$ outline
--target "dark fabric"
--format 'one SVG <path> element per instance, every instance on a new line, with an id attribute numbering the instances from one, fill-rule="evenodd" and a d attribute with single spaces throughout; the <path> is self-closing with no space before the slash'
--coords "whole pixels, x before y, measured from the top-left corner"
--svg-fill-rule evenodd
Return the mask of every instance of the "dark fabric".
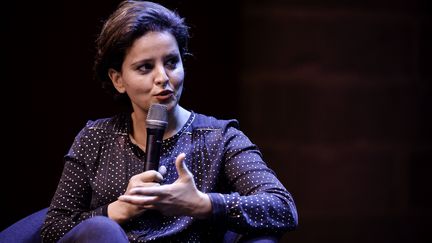
<path id="1" fill-rule="evenodd" d="M 45 208 L 30 215 L 18 221 L 1 232 L 0 233 L 0 242 L 3 243 L 36 243 L 41 242 L 40 231 L 46 215 L 48 208 Z"/>
<path id="2" fill-rule="evenodd" d="M 105 243 L 109 242 L 122 243 L 127 243 L 129 242 L 125 233 L 119 224 L 107 217 L 101 216 L 96 216 L 83 221 L 62 237 L 58 243 Z"/>
<path id="3" fill-rule="evenodd" d="M 17 222 L 4 230 L 5 231 L 0 232 L 0 243 L 41 243 L 40 230 L 46 215 L 48 208 L 45 208 L 26 217 Z M 233 243 L 237 242 L 239 243 L 243 242 L 252 243 L 252 242 L 259 243 L 273 243 L 278 242 L 278 238 L 274 236 L 268 236 L 244 237 L 242 241 L 241 235 L 234 232 L 227 231 L 224 236 L 223 243 Z"/>
<path id="4" fill-rule="evenodd" d="M 163 140 L 160 159 L 160 164 L 168 168 L 162 184 L 172 184 L 178 177 L 174 162 L 177 155 L 183 152 L 186 154 L 185 164 L 193 174 L 196 185 L 199 190 L 208 194 L 212 203 L 213 213 L 209 220 L 200 220 L 187 216 L 167 217 L 155 211 L 148 211 L 122 225 L 131 242 L 147 241 L 151 239 L 158 240 L 188 242 L 209 242 L 222 241 L 225 232 L 229 230 L 241 233 L 272 234 L 281 233 L 294 228 L 297 224 L 297 213 L 292 197 L 276 177 L 274 172 L 266 165 L 259 150 L 238 128 L 238 122 L 234 120 L 221 120 L 192 112 L 189 119 L 181 130 L 172 137 Z M 56 192 L 52 200 L 42 232 L 45 242 L 55 242 L 81 221 L 96 216 L 104 215 L 105 206 L 114 201 L 125 191 L 131 177 L 144 171 L 145 153 L 129 139 L 132 125 L 130 114 L 121 114 L 114 117 L 89 122 L 79 133 L 65 158 L 64 169 Z"/>

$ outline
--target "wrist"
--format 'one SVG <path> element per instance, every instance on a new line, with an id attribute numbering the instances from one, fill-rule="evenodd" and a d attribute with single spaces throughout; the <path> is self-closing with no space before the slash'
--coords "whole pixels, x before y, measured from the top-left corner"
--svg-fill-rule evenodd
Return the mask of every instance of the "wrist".
<path id="1" fill-rule="evenodd" d="M 200 198 L 194 214 L 193 216 L 200 219 L 205 219 L 210 217 L 212 212 L 212 206 L 211 201 L 208 195 L 204 193 L 200 192 L 199 193 L 199 198 Z"/>
<path id="2" fill-rule="evenodd" d="M 120 224 L 121 224 L 129 220 L 131 218 L 130 217 L 127 211 L 127 206 L 123 204 L 125 203 L 120 201 L 115 201 L 111 203 L 110 203 L 107 208 L 107 216 L 111 219 L 115 221 Z"/>

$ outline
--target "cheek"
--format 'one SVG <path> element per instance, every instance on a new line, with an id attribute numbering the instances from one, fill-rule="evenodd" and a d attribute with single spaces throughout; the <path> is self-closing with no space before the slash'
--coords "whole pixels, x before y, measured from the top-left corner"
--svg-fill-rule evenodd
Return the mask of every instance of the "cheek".
<path id="1" fill-rule="evenodd" d="M 153 85 L 153 82 L 152 82 L 147 78 L 137 75 L 129 75 L 125 77 L 125 84 L 129 90 L 129 91 L 136 90 L 134 91 L 144 92 L 148 92 L 152 89 Z"/>
<path id="2" fill-rule="evenodd" d="M 172 81 L 173 79 L 172 85 L 177 89 L 181 89 L 183 85 L 184 79 L 184 73 L 183 69 L 176 71 L 172 73 Z"/>

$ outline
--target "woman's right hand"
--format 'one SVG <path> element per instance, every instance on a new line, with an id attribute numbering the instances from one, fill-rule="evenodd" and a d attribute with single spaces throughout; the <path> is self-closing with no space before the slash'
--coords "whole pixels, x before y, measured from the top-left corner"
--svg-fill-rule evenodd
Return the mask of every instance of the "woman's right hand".
<path id="1" fill-rule="evenodd" d="M 117 200 L 109 204 L 107 209 L 108 217 L 121 224 L 139 215 L 150 208 L 147 207 L 141 207 L 130 203 Z M 131 195 L 130 191 L 134 188 L 141 187 L 147 187 L 160 186 L 160 182 L 164 179 L 161 173 L 165 174 L 166 170 L 163 165 L 159 170 L 159 172 L 152 170 L 146 171 L 142 173 L 132 176 L 129 181 L 126 191 L 123 195 Z"/>

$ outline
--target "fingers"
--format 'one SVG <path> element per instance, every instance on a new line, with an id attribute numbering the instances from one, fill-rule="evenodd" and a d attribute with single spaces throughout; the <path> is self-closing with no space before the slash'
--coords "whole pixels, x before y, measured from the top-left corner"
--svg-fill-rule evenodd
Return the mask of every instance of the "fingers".
<path id="1" fill-rule="evenodd" d="M 122 195 L 118 197 L 118 200 L 125 202 L 130 203 L 146 208 L 152 207 L 152 203 L 153 204 L 158 201 L 158 198 L 156 196 L 152 196 L 134 195 Z"/>
<path id="2" fill-rule="evenodd" d="M 162 199 L 158 196 L 165 195 L 167 190 L 167 186 L 163 186 L 157 185 L 159 186 L 151 187 L 137 187 L 133 188 L 126 194 L 122 195 L 118 197 L 118 200 L 136 205 L 142 208 L 148 209 L 152 209 L 154 208 L 154 204 L 159 202 Z"/>
<path id="3" fill-rule="evenodd" d="M 128 194 L 121 195 L 118 199 L 118 200 L 134 204 L 141 206 L 157 203 L 160 199 L 159 195 L 160 196 L 166 195 L 168 190 L 166 186 L 159 186 L 155 187 L 138 187 L 132 188 Z"/>
<path id="4" fill-rule="evenodd" d="M 154 182 L 159 182 L 163 181 L 163 177 L 162 174 L 154 170 L 149 170 L 151 171 L 147 171 L 143 173 L 140 174 L 145 174 L 145 179 L 148 179 Z"/>
<path id="5" fill-rule="evenodd" d="M 177 171 L 179 175 L 179 177 L 191 177 L 192 175 L 190 171 L 188 169 L 184 162 L 185 156 L 186 156 L 185 153 L 180 153 L 177 157 L 175 163 Z"/>
<path id="6" fill-rule="evenodd" d="M 158 183 L 150 182 L 152 183 L 141 183 L 140 186 L 137 186 L 131 187 L 127 190 L 126 191 L 124 194 L 127 195 L 132 195 L 137 194 L 133 192 L 133 188 L 150 187 L 157 187 L 161 185 Z"/>
<path id="7" fill-rule="evenodd" d="M 132 195 L 149 196 L 163 196 L 169 194 L 169 191 L 168 186 L 170 185 L 163 185 L 165 186 L 151 187 L 137 187 L 130 190 L 130 194 Z"/>
<path id="8" fill-rule="evenodd" d="M 132 176 L 129 182 L 129 185 L 133 187 L 139 186 L 143 186 L 144 183 L 154 182 L 158 182 L 156 183 L 163 181 L 163 177 L 162 174 L 153 170 L 149 170 L 139 174 Z"/>

